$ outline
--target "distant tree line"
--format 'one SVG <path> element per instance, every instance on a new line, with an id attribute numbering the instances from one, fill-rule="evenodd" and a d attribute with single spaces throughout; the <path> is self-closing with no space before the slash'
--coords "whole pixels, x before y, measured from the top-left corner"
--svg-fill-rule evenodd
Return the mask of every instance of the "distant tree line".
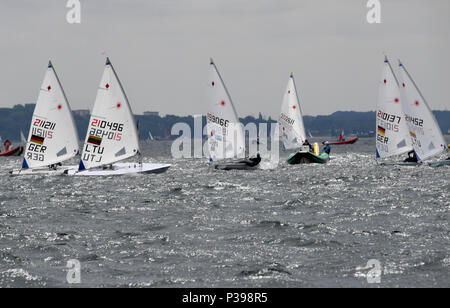
<path id="1" fill-rule="evenodd" d="M 308 134 L 310 133 L 314 136 L 338 136 L 343 130 L 346 135 L 371 136 L 375 135 L 375 112 L 343 112 L 339 111 L 327 116 L 304 116 L 304 123 Z M 14 141 L 20 140 L 20 132 L 22 131 L 27 138 L 32 115 L 34 110 L 34 104 L 27 104 L 25 105 L 17 105 L 12 108 L 0 108 L 0 136 L 4 140 L 8 138 Z M 194 117 L 190 116 L 183 116 L 167 115 L 163 117 L 155 115 L 135 115 L 141 139 L 148 139 L 150 131 L 156 139 L 168 139 L 176 136 L 170 136 L 172 126 L 177 123 L 182 122 L 189 124 L 193 133 L 194 121 Z M 89 122 L 89 115 L 80 115 L 74 111 L 74 117 L 77 127 L 80 139 L 84 140 Z M 448 133 L 450 130 L 450 111 L 433 111 L 443 133 Z M 275 119 L 261 117 L 261 115 L 257 118 L 250 116 L 240 119 L 244 125 L 250 123 L 275 123 Z M 206 125 L 206 120 L 203 116 L 203 125 Z"/>

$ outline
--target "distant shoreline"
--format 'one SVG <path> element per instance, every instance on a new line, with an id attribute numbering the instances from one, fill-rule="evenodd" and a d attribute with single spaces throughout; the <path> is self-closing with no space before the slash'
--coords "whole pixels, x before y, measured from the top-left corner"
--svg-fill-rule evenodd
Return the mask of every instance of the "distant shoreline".
<path id="1" fill-rule="evenodd" d="M 328 115 L 309 116 L 307 115 L 303 117 L 304 123 L 308 136 L 313 135 L 312 139 L 318 136 L 328 136 L 327 138 L 332 139 L 338 137 L 344 130 L 345 136 L 372 137 L 375 135 L 375 128 L 376 122 L 374 111 L 366 112 L 339 111 Z M 193 132 L 194 124 L 194 116 L 186 116 L 166 115 L 162 117 L 157 112 L 145 115 L 135 115 L 136 122 L 138 126 L 141 141 L 149 138 L 149 131 L 157 139 L 167 140 L 175 138 L 177 136 L 170 136 L 171 128 L 177 123 L 183 122 L 189 125 Z M 25 105 L 17 105 L 11 108 L 0 108 L 0 135 L 3 139 L 20 140 L 20 135 L 21 131 L 27 136 L 35 104 L 27 104 Z M 74 110 L 73 112 L 80 139 L 84 140 L 90 117 L 88 110 Z M 433 111 L 442 131 L 446 135 L 450 135 L 450 111 Z M 248 116 L 240 119 L 243 124 L 253 123 L 257 124 L 264 123 L 276 123 L 276 119 L 260 115 L 259 117 Z M 203 115 L 203 125 L 206 125 L 206 119 Z"/>

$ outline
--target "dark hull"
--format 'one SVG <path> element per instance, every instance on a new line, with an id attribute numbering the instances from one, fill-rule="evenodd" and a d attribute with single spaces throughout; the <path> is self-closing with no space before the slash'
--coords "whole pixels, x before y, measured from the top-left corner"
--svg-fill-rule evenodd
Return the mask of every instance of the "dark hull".
<path id="1" fill-rule="evenodd" d="M 450 161 L 448 158 L 447 160 L 432 162 L 428 164 L 429 166 L 433 167 L 450 166 Z"/>
<path id="2" fill-rule="evenodd" d="M 231 162 L 229 163 L 217 164 L 213 167 L 217 170 L 222 170 L 226 171 L 235 170 L 254 170 L 258 169 L 259 165 L 260 164 L 254 165 L 256 166 L 251 166 L 245 163 L 235 162 Z"/>
<path id="3" fill-rule="evenodd" d="M 422 163 L 416 162 L 383 162 L 385 163 L 380 163 L 380 165 L 385 166 L 417 166 L 422 165 Z"/>

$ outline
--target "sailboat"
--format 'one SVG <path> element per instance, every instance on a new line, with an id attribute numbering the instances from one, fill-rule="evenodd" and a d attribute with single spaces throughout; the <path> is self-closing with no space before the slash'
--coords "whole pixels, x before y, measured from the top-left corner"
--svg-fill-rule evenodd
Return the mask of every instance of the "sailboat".
<path id="1" fill-rule="evenodd" d="M 439 126 L 427 102 L 409 73 L 401 62 L 399 62 L 399 78 L 401 99 L 402 105 L 409 131 L 413 147 L 419 162 L 422 162 L 445 152 L 449 150 Z M 447 164 L 449 160 L 431 163 L 432 164 Z"/>
<path id="2" fill-rule="evenodd" d="M 212 58 L 210 64 L 210 71 L 208 91 L 207 124 L 209 159 L 212 162 L 236 158 L 242 158 L 242 160 L 222 163 L 214 165 L 214 169 L 227 170 L 249 170 L 258 168 L 261 158 L 245 159 L 245 142 L 243 129 L 230 95 L 218 70 Z"/>
<path id="3" fill-rule="evenodd" d="M 328 154 L 324 153 L 320 154 L 311 152 L 309 146 L 303 146 L 303 144 L 307 138 L 304 125 L 303 118 L 293 74 L 291 72 L 286 90 L 283 97 L 280 114 L 278 121 L 280 129 L 280 134 L 283 147 L 286 150 L 301 149 L 298 152 L 290 154 L 287 161 L 290 164 L 319 163 L 326 163 L 329 159 Z"/>
<path id="4" fill-rule="evenodd" d="M 387 57 L 385 57 L 381 79 L 379 85 L 376 118 L 376 158 L 387 158 L 404 154 L 413 151 L 412 143 L 406 121 L 404 116 L 399 87 L 399 83 L 394 73 L 391 65 Z M 386 163 L 382 165 L 408 165 L 416 163 L 406 163 L 402 162 Z"/>
<path id="5" fill-rule="evenodd" d="M 58 174 L 62 174 L 66 169 L 71 168 L 76 169 L 76 166 L 62 167 L 62 162 L 66 161 L 76 156 L 79 151 L 78 140 L 78 136 L 71 109 L 64 91 L 52 63 L 50 61 L 41 87 L 30 126 L 28 141 L 24 140 L 26 145 L 22 168 L 11 171 L 12 175 Z"/>
<path id="6" fill-rule="evenodd" d="M 163 164 L 154 164 L 138 162 L 134 163 L 118 163 L 121 161 L 135 156 L 140 155 L 137 126 L 127 97 L 109 58 L 107 58 L 104 71 L 97 94 L 89 124 L 78 170 L 71 169 L 67 170 L 66 174 L 80 176 L 104 176 L 143 173 L 162 173 L 168 170 L 171 165 Z"/>
<path id="7" fill-rule="evenodd" d="M 148 135 L 149 133 L 149 139 L 147 140 L 151 141 L 154 141 L 154 138 L 151 132 L 149 130 Z"/>

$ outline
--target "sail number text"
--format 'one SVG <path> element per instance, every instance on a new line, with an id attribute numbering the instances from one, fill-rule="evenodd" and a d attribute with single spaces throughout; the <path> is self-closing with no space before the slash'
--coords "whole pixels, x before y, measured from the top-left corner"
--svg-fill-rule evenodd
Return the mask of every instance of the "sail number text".
<path id="1" fill-rule="evenodd" d="M 208 121 L 214 123 L 215 123 L 223 127 L 228 127 L 229 125 L 229 120 L 226 120 L 219 117 L 217 117 L 209 113 L 208 112 L 207 117 Z"/>
<path id="2" fill-rule="evenodd" d="M 406 116 L 406 121 L 410 122 L 414 125 L 419 127 L 423 127 L 424 121 L 423 119 L 411 117 L 410 116 Z"/>
<path id="3" fill-rule="evenodd" d="M 106 129 L 107 128 L 112 131 L 122 132 L 123 131 L 123 127 L 124 125 L 119 123 L 111 122 L 106 121 L 93 118 L 91 125 L 93 127 L 97 127 L 102 129 Z"/>

